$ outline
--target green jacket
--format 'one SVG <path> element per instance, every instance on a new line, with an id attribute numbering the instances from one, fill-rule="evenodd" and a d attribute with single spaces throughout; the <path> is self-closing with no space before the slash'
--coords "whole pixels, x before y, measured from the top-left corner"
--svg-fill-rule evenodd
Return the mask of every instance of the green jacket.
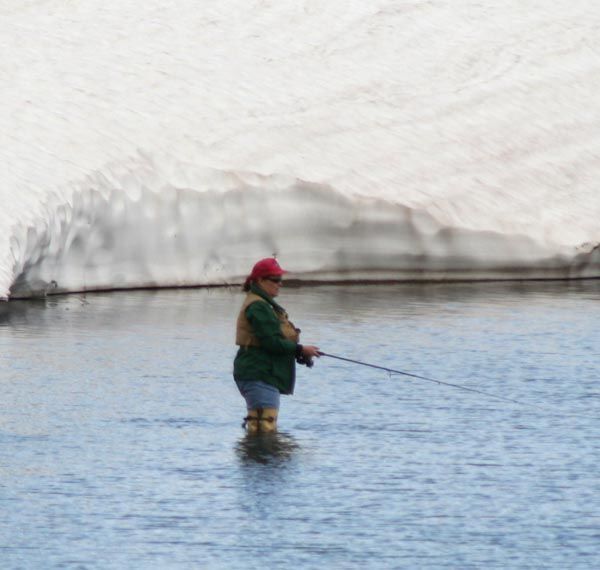
<path id="1" fill-rule="evenodd" d="M 293 394 L 295 382 L 295 361 L 296 355 L 301 349 L 301 345 L 289 340 L 285 339 L 281 331 L 281 323 L 277 316 L 277 312 L 284 312 L 283 308 L 279 305 L 259 287 L 253 284 L 250 290 L 267 302 L 256 301 L 247 307 L 245 314 L 252 327 L 254 334 L 260 342 L 260 346 L 240 347 L 234 361 L 234 379 L 239 380 L 261 380 L 274 386 L 283 394 Z"/>

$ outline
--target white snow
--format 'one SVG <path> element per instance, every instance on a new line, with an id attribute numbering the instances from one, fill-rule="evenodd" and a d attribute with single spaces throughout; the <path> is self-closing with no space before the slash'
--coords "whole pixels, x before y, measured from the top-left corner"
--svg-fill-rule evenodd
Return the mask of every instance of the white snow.
<path id="1" fill-rule="evenodd" d="M 226 0 L 219 2 L 139 0 L 55 0 L 20 2 L 0 1 L 0 297 L 124 287 L 217 284 L 240 281 L 257 259 L 274 253 L 299 279 L 456 279 L 600 277 L 600 4 L 594 0 L 480 2 L 472 0 L 372 0 L 368 1 Z"/>

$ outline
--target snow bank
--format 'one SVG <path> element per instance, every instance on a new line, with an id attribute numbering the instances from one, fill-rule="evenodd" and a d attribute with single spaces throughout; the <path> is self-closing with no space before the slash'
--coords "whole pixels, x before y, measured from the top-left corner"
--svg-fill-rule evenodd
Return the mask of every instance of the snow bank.
<path id="1" fill-rule="evenodd" d="M 469 1 L 358 2 L 228 1 L 209 6 L 186 0 L 171 2 L 129 0 L 113 5 L 93 0 L 81 4 L 52 0 L 18 5 L 0 2 L 0 79 L 4 88 L 0 116 L 0 297 L 110 288 L 223 284 L 240 281 L 257 258 L 276 253 L 296 278 L 314 280 L 569 278 L 600 277 L 600 102 L 599 38 L 600 8 L 594 1 L 521 2 L 514 0 L 492 7 Z"/>

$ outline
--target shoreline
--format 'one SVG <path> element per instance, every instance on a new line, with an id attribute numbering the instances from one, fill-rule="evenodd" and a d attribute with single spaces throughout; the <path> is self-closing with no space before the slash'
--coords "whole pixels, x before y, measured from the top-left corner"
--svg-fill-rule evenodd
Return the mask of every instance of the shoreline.
<path id="1" fill-rule="evenodd" d="M 587 277 L 524 277 L 489 278 L 423 279 L 377 279 L 373 280 L 363 279 L 310 280 L 296 279 L 285 280 L 285 287 L 289 288 L 338 286 L 342 285 L 349 286 L 420 285 L 426 286 L 439 285 L 479 284 L 544 283 L 566 283 L 600 281 L 600 276 L 591 276 Z M 199 289 L 241 289 L 242 281 L 233 283 L 180 285 L 118 287 L 96 288 L 63 291 L 59 290 L 49 291 L 42 293 L 33 293 L 29 295 L 17 295 L 6 298 L 0 298 L 0 303 L 6 303 L 17 301 L 37 300 L 61 296 L 109 293 L 120 293 L 132 291 L 169 291 Z"/>

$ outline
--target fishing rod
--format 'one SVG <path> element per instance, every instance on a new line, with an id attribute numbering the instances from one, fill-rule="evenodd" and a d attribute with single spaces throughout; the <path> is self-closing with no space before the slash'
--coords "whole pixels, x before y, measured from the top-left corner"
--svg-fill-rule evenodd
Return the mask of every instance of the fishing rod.
<path id="1" fill-rule="evenodd" d="M 319 355 L 368 367 L 385 371 L 391 374 L 397 374 L 455 388 L 475 393 L 499 400 L 526 406 L 534 407 L 543 411 L 552 411 L 541 406 L 510 398 L 453 383 L 442 381 L 411 373 L 382 366 L 364 362 L 332 354 L 319 351 Z M 574 414 L 565 414 L 558 412 L 562 415 L 576 415 Z"/>

